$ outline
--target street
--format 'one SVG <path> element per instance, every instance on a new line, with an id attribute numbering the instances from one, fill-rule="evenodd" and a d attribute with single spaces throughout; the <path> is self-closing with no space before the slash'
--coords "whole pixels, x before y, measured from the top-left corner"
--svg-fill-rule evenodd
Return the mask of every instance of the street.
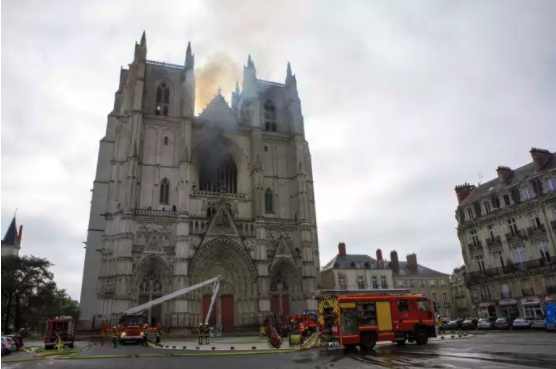
<path id="1" fill-rule="evenodd" d="M 404 367 L 425 368 L 554 368 L 556 360 L 556 334 L 552 333 L 527 331 L 529 332 L 515 332 L 478 334 L 471 337 L 429 342 L 425 347 L 412 344 L 401 346 L 389 343 L 379 344 L 374 350 L 365 353 L 357 351 L 348 352 L 344 350 L 326 352 L 320 349 L 284 354 L 238 355 L 239 353 L 223 356 L 205 356 L 211 353 L 187 350 L 191 356 L 171 357 L 133 357 L 138 354 L 160 354 L 169 355 L 186 353 L 180 350 L 163 350 L 130 345 L 114 349 L 108 346 L 95 347 L 85 355 L 131 355 L 129 358 L 90 359 L 78 360 L 62 360 L 50 359 L 9 364 L 3 361 L 15 359 L 18 353 L 2 358 L 2 369 L 31 369 L 44 367 L 89 369 L 96 368 L 132 368 L 137 369 L 159 367 L 163 365 L 165 369 L 189 367 L 206 369 L 287 368 L 311 369 L 340 368 L 400 368 Z"/>

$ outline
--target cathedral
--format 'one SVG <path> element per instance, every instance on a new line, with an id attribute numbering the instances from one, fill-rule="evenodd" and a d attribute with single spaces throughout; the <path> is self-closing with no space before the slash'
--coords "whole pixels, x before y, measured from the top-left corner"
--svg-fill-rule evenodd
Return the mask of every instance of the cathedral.
<path id="1" fill-rule="evenodd" d="M 195 115 L 195 65 L 191 45 L 187 45 L 184 66 L 148 60 L 146 37 L 144 33 L 140 43 L 135 45 L 134 58 L 128 69 L 122 69 L 112 112 L 108 115 L 106 134 L 101 140 L 92 197 L 81 296 L 81 326 L 98 327 L 101 321 L 116 322 L 119 314 L 127 309 L 220 275 L 222 283 L 215 310 L 209 321 L 214 325 L 216 311 L 223 328 L 227 331 L 259 325 L 266 314 L 273 313 L 281 317 L 306 309 L 317 309 L 310 293 L 316 289 L 320 267 L 311 158 L 304 132 L 304 125 L 296 79 L 288 63 L 285 84 L 258 79 L 254 61 L 249 57 L 243 69 L 242 87 L 237 83 L 229 104 L 219 90 L 204 110 Z M 207 314 L 212 288 L 208 286 L 149 309 L 148 320 L 151 325 L 160 322 L 167 328 L 185 328 L 197 326 Z"/>

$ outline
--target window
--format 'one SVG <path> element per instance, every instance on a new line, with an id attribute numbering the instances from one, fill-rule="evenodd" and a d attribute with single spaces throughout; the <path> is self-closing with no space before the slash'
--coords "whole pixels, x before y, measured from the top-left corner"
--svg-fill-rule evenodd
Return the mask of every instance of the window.
<path id="1" fill-rule="evenodd" d="M 435 287 L 436 285 L 436 281 L 432 279 L 430 281 L 430 287 Z"/>
<path id="2" fill-rule="evenodd" d="M 548 191 L 556 191 L 556 178 L 551 178 L 547 179 L 547 185 Z"/>
<path id="3" fill-rule="evenodd" d="M 512 297 L 511 294 L 511 292 L 508 284 L 502 284 L 501 289 L 501 299 L 508 299 Z"/>
<path id="4" fill-rule="evenodd" d="M 268 146 L 265 145 L 264 147 L 264 151 L 267 152 L 268 150 Z"/>
<path id="5" fill-rule="evenodd" d="M 488 227 L 487 227 L 489 235 L 491 240 L 494 240 L 496 235 L 495 236 L 494 226 L 492 225 L 488 225 Z"/>
<path id="6" fill-rule="evenodd" d="M 428 301 L 427 300 L 423 300 L 419 299 L 417 304 L 418 306 L 419 311 L 426 312 L 430 312 L 430 305 Z"/>
<path id="7" fill-rule="evenodd" d="M 444 303 L 448 303 L 448 301 L 447 292 L 442 292 L 442 299 Z"/>
<path id="8" fill-rule="evenodd" d="M 490 295 L 489 290 L 487 286 L 483 286 L 480 291 L 481 295 L 481 299 L 482 301 L 486 301 L 490 300 Z"/>
<path id="9" fill-rule="evenodd" d="M 236 164 L 231 154 L 225 154 L 227 149 L 219 143 L 215 143 L 211 147 L 201 151 L 198 156 L 204 158 L 199 173 L 199 190 L 202 191 L 216 192 L 237 193 L 238 173 Z"/>
<path id="10" fill-rule="evenodd" d="M 474 246 L 479 247 L 479 238 L 477 232 L 477 230 L 471 230 L 470 233 Z"/>
<path id="11" fill-rule="evenodd" d="M 515 263 L 520 265 L 517 266 L 519 267 L 523 267 L 523 264 L 525 260 L 525 249 L 523 248 L 517 248 L 519 249 L 515 249 Z"/>
<path id="12" fill-rule="evenodd" d="M 166 137 L 168 136 L 164 137 L 164 145 L 167 146 L 168 144 L 168 137 Z"/>
<path id="13" fill-rule="evenodd" d="M 379 288 L 378 281 L 377 277 L 375 276 L 373 276 L 372 279 L 372 287 L 373 289 L 377 289 Z"/>
<path id="14" fill-rule="evenodd" d="M 528 200 L 533 198 L 534 196 L 534 194 L 531 187 L 526 187 L 522 189 L 521 192 L 523 199 L 524 200 Z"/>
<path id="15" fill-rule="evenodd" d="M 342 274 L 339 274 L 338 276 L 339 288 L 344 290 L 347 289 L 347 279 L 346 275 Z"/>
<path id="16" fill-rule="evenodd" d="M 398 300 L 397 303 L 398 307 L 398 311 L 401 312 L 408 312 L 409 310 L 409 305 L 407 300 Z"/>
<path id="17" fill-rule="evenodd" d="M 381 276 L 381 288 L 383 289 L 387 289 L 388 287 L 387 283 L 386 276 Z"/>
<path id="18" fill-rule="evenodd" d="M 420 282 L 421 282 L 420 285 L 422 287 L 426 287 L 426 281 L 425 279 L 421 279 Z"/>
<path id="19" fill-rule="evenodd" d="M 437 300 L 437 294 L 436 292 L 432 292 L 432 298 L 433 302 L 435 302 L 436 304 Z"/>
<path id="20" fill-rule="evenodd" d="M 409 287 L 415 287 L 415 284 L 413 279 L 409 279 Z"/>
<path id="21" fill-rule="evenodd" d="M 496 259 L 496 263 L 497 267 L 504 269 L 504 262 L 503 255 L 501 251 L 499 251 L 494 254 L 494 255 Z"/>
<path id="22" fill-rule="evenodd" d="M 524 314 L 526 318 L 544 318 L 543 312 L 539 304 L 534 304 L 530 305 L 525 305 L 523 306 Z"/>
<path id="23" fill-rule="evenodd" d="M 476 256 L 476 260 L 478 268 L 480 272 L 484 273 L 485 270 L 485 266 L 484 261 L 482 256 Z"/>
<path id="24" fill-rule="evenodd" d="M 398 280 L 397 282 L 398 288 L 403 288 L 404 286 L 404 281 L 402 280 Z"/>
<path id="25" fill-rule="evenodd" d="M 155 115 L 168 116 L 169 108 L 169 99 L 170 91 L 164 82 L 158 86 L 156 94 Z"/>
<path id="26" fill-rule="evenodd" d="M 489 201 L 485 201 L 483 205 L 484 207 L 485 212 L 486 214 L 490 214 L 491 212 L 491 205 Z"/>
<path id="27" fill-rule="evenodd" d="M 530 224 L 533 229 L 537 229 L 541 227 L 541 223 L 536 212 L 533 212 L 529 214 L 529 220 Z"/>
<path id="28" fill-rule="evenodd" d="M 515 219 L 514 218 L 510 218 L 508 221 L 508 227 L 511 235 L 513 236 L 517 236 L 518 234 L 518 230 Z"/>
<path id="29" fill-rule="evenodd" d="M 265 113 L 265 130 L 270 131 L 276 132 L 276 110 L 275 106 L 272 101 L 273 100 L 268 99 L 265 103 L 264 107 Z"/>
<path id="30" fill-rule="evenodd" d="M 506 195 L 503 195 L 503 199 L 504 203 L 505 206 L 509 206 L 511 205 L 510 198 L 508 194 L 504 194 Z"/>
<path id="31" fill-rule="evenodd" d="M 265 193 L 265 212 L 268 213 L 274 213 L 273 202 L 273 193 L 271 189 L 267 189 Z"/>
<path id="32" fill-rule="evenodd" d="M 445 287 L 446 285 L 446 280 L 442 279 L 440 281 L 440 285 L 441 287 Z"/>
<path id="33" fill-rule="evenodd" d="M 357 280 L 358 289 L 364 289 L 366 288 L 364 278 L 363 276 L 359 276 L 358 275 Z"/>
<path id="34" fill-rule="evenodd" d="M 545 261 L 546 262 L 550 262 L 550 256 L 548 252 L 546 243 L 541 243 L 537 245 L 541 259 Z"/>
<path id="35" fill-rule="evenodd" d="M 500 207 L 500 200 L 498 196 L 496 196 L 493 198 L 493 202 L 494 208 L 493 210 L 498 210 Z"/>
<path id="36" fill-rule="evenodd" d="M 467 208 L 466 210 L 467 220 L 472 220 L 473 218 L 473 214 L 474 216 L 472 208 Z"/>
<path id="37" fill-rule="evenodd" d="M 164 178 L 161 183 L 160 186 L 160 204 L 167 205 L 169 204 L 169 182 L 167 178 Z"/>

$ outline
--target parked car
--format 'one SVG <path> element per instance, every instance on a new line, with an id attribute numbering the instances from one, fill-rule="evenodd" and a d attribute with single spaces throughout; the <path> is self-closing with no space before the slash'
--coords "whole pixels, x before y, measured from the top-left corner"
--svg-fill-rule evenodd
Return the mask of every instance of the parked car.
<path id="1" fill-rule="evenodd" d="M 480 330 L 485 330 L 492 329 L 495 327 L 495 323 L 496 319 L 488 318 L 482 318 L 478 320 L 477 327 Z"/>
<path id="2" fill-rule="evenodd" d="M 544 317 L 539 317 L 535 318 L 528 318 L 531 322 L 531 328 L 534 329 L 547 329 L 545 319 Z"/>
<path id="3" fill-rule="evenodd" d="M 2 344 L 11 352 L 12 352 L 17 350 L 17 346 L 13 340 L 9 337 L 1 337 Z"/>
<path id="4" fill-rule="evenodd" d="M 501 317 L 503 318 L 498 318 L 495 323 L 495 328 L 501 330 L 512 329 L 512 323 L 509 318 L 505 317 Z"/>
<path id="5" fill-rule="evenodd" d="M 462 325 L 462 329 L 465 330 L 472 330 L 476 329 L 477 325 L 477 320 L 475 319 L 467 319 L 463 321 Z"/>
<path id="6" fill-rule="evenodd" d="M 526 318 L 518 318 L 514 320 L 512 325 L 514 329 L 531 329 L 531 321 Z"/>
<path id="7" fill-rule="evenodd" d="M 2 346 L 1 344 L 2 349 L 1 354 L 2 356 L 10 354 L 10 350 L 4 345 L 4 341 L 2 339 Z"/>
<path id="8" fill-rule="evenodd" d="M 457 330 L 461 328 L 461 322 L 458 320 L 451 320 L 453 321 L 449 321 L 444 327 L 445 330 Z"/>

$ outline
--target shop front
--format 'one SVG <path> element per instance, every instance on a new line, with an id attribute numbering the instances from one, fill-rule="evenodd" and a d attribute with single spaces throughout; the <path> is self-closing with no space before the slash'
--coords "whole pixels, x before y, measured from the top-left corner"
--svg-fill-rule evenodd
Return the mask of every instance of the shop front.
<path id="1" fill-rule="evenodd" d="M 530 298 L 524 299 L 521 300 L 521 305 L 523 312 L 523 317 L 528 318 L 544 318 L 543 310 L 541 306 L 539 298 L 535 297 Z"/>
<path id="2" fill-rule="evenodd" d="M 499 316 L 502 317 L 508 317 L 512 321 L 518 318 L 519 318 L 520 315 L 518 307 L 518 303 L 517 300 L 513 299 L 505 299 L 503 300 L 499 300 L 498 304 L 500 313 Z"/>
<path id="3" fill-rule="evenodd" d="M 477 310 L 477 314 L 478 318 L 495 318 L 497 317 L 495 305 L 494 303 L 487 302 L 483 302 L 478 305 Z"/>

